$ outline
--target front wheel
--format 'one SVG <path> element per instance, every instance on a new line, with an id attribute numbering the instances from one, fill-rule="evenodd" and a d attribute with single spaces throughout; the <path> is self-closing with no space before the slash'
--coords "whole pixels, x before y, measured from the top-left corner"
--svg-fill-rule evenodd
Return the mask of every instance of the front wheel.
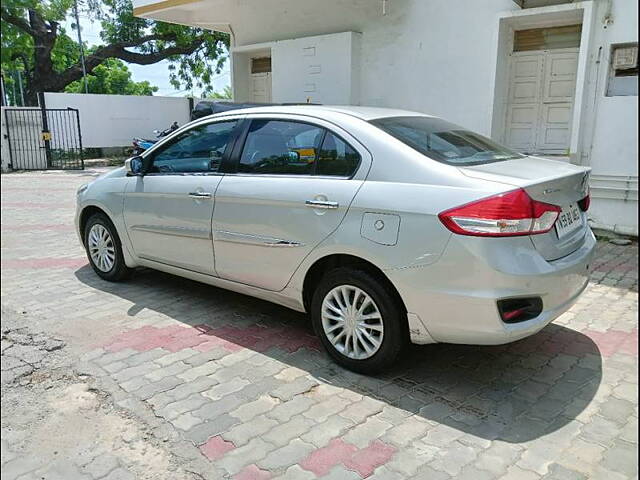
<path id="1" fill-rule="evenodd" d="M 388 288 L 374 276 L 364 271 L 347 268 L 337 268 L 327 273 L 322 279 L 314 292 L 311 309 L 312 319 L 315 330 L 329 354 L 341 365 L 356 372 L 372 374 L 390 366 L 398 357 L 406 338 L 406 315 L 396 296 Z"/>
<path id="2" fill-rule="evenodd" d="M 126 265 L 123 256 L 121 243 L 116 230 L 112 223 L 106 215 L 98 213 L 90 217 L 86 225 L 84 235 L 84 243 L 89 261 L 94 271 L 104 280 L 116 282 L 126 279 L 130 275 L 131 271 Z"/>

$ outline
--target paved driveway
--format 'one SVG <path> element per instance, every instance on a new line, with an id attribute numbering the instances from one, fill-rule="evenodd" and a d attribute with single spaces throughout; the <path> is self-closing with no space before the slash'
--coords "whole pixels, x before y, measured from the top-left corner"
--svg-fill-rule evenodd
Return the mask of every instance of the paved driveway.
<path id="1" fill-rule="evenodd" d="M 638 363 L 637 312 L 637 247 L 599 243 L 592 284 L 575 307 L 536 336 L 501 348 L 441 345 L 411 347 L 399 365 L 381 377 L 355 375 L 333 364 L 321 350 L 303 315 L 254 299 L 149 270 L 140 270 L 128 283 L 112 284 L 100 280 L 88 266 L 72 227 L 75 190 L 96 172 L 75 173 L 48 172 L 2 175 L 2 192 L 2 466 L 3 478 L 91 478 L 380 479 L 599 478 L 609 480 L 637 478 Z"/>

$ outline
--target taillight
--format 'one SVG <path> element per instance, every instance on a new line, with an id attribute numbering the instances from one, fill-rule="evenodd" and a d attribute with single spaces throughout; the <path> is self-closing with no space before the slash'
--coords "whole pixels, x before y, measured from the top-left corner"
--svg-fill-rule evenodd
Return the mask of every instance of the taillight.
<path id="1" fill-rule="evenodd" d="M 588 195 L 578 202 L 578 205 L 581 210 L 585 212 L 588 211 L 588 210 L 590 206 L 590 194 L 588 194 Z"/>
<path id="2" fill-rule="evenodd" d="M 533 200 L 523 189 L 519 189 L 483 199 L 445 211 L 439 214 L 439 218 L 446 227 L 453 232 L 461 235 L 497 237 L 529 235 L 546 233 L 553 227 L 561 211 L 561 207 Z"/>

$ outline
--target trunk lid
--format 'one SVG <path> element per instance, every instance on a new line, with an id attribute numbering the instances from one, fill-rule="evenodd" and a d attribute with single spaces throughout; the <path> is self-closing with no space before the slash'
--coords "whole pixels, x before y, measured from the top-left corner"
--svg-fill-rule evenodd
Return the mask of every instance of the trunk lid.
<path id="1" fill-rule="evenodd" d="M 588 233 L 587 215 L 577 207 L 577 202 L 588 194 L 589 168 L 578 166 L 563 162 L 536 157 L 522 158 L 474 166 L 460 167 L 461 172 L 466 176 L 505 184 L 523 188 L 533 199 L 562 207 L 563 213 L 553 229 L 546 234 L 534 235 L 530 237 L 535 248 L 547 260 L 551 261 L 568 255 L 582 246 Z M 559 224 L 568 215 L 573 217 L 574 224 L 563 230 Z"/>

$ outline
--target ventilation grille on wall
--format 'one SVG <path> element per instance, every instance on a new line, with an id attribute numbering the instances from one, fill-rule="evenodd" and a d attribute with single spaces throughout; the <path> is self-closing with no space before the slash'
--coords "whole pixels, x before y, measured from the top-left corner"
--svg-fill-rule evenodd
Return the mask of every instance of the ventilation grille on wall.
<path id="1" fill-rule="evenodd" d="M 631 45 L 615 46 L 613 50 L 613 58 L 612 67 L 616 70 L 631 70 L 636 69 L 636 73 L 637 75 L 638 61 L 638 46 L 637 45 Z"/>

